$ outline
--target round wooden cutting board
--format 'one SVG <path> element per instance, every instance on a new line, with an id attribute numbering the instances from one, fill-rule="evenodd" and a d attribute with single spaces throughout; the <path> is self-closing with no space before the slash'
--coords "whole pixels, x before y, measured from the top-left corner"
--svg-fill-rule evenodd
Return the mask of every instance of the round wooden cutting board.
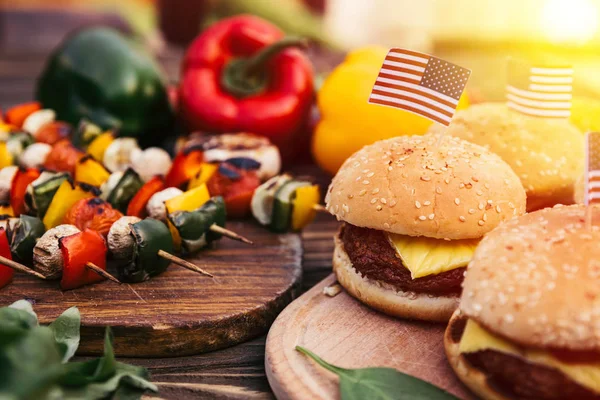
<path id="1" fill-rule="evenodd" d="M 265 360 L 266 373 L 271 387 L 278 399 L 339 399 L 337 377 L 294 349 L 298 344 L 312 351 L 328 362 L 343 368 L 390 367 L 422 379 L 446 390 L 463 399 L 474 399 L 456 377 L 446 360 L 443 344 L 444 325 L 395 319 L 376 312 L 358 302 L 343 291 L 333 298 L 323 294 L 323 288 L 337 281 L 332 274 L 296 300 L 283 311 L 272 325 L 267 338 Z"/>
<path id="2" fill-rule="evenodd" d="M 0 290 L 0 307 L 21 299 L 27 299 L 32 303 L 41 323 L 49 323 L 69 307 L 78 306 L 82 317 L 81 340 L 79 354 L 97 354 L 102 352 L 105 326 L 111 326 L 115 337 L 115 351 L 118 356 L 157 357 L 189 355 L 214 350 L 236 344 L 266 332 L 277 315 L 297 294 L 300 286 L 302 249 L 300 237 L 295 234 L 276 235 L 250 222 L 229 223 L 227 227 L 253 240 L 255 244 L 251 246 L 223 238 L 214 249 L 204 251 L 189 260 L 215 275 L 212 279 L 172 264 L 165 273 L 146 282 L 137 284 L 116 284 L 108 281 L 65 292 L 58 289 L 58 282 L 43 281 L 18 273 L 12 283 Z"/>

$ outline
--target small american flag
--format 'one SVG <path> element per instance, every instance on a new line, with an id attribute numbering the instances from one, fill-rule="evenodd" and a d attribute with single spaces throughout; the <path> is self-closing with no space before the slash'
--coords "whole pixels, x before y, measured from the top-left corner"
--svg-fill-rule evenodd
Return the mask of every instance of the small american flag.
<path id="1" fill-rule="evenodd" d="M 508 70 L 508 84 L 506 88 L 507 106 L 514 110 L 527 115 L 550 118 L 568 118 L 570 114 L 572 94 L 573 68 L 568 66 L 544 67 L 536 66 L 514 59 L 509 59 Z"/>
<path id="2" fill-rule="evenodd" d="M 389 51 L 384 61 L 368 101 L 377 104 L 399 108 L 418 114 L 445 125 L 449 125 L 457 106 L 458 102 L 472 71 L 426 54 L 397 48 Z"/>
<path id="3" fill-rule="evenodd" d="M 585 150 L 586 158 L 585 181 L 585 204 L 587 205 L 600 203 L 600 132 L 588 132 L 586 135 L 586 152 Z"/>

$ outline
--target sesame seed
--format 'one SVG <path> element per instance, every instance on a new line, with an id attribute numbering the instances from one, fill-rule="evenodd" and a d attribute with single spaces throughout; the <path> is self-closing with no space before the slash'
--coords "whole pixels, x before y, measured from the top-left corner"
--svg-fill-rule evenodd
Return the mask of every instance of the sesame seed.
<path id="1" fill-rule="evenodd" d="M 430 201 L 426 201 L 422 204 L 425 206 L 427 206 L 431 205 L 431 202 Z"/>
<path id="2" fill-rule="evenodd" d="M 460 199 L 459 198 L 455 198 L 454 202 L 455 202 L 456 205 L 459 205 L 460 203 Z"/>
<path id="3" fill-rule="evenodd" d="M 496 208 L 497 213 L 501 213 L 501 209 L 499 205 L 497 205 Z"/>
<path id="4" fill-rule="evenodd" d="M 390 224 L 386 222 L 385 224 L 384 222 L 384 228 L 389 229 L 390 228 Z"/>
<path id="5" fill-rule="evenodd" d="M 468 210 L 469 215 L 470 214 L 474 214 L 476 210 L 471 208 L 471 209 Z"/>
<path id="6" fill-rule="evenodd" d="M 441 194 L 442 193 L 442 189 L 440 187 L 436 187 L 436 192 L 437 194 Z"/>
<path id="7" fill-rule="evenodd" d="M 471 178 L 474 182 L 479 182 L 478 178 L 474 176 Z"/>
<path id="8" fill-rule="evenodd" d="M 381 205 L 377 205 L 376 209 L 377 211 L 381 211 L 382 210 L 382 206 Z"/>
<path id="9" fill-rule="evenodd" d="M 362 183 L 366 185 L 367 185 L 371 182 L 368 180 L 364 180 Z"/>
<path id="10" fill-rule="evenodd" d="M 392 200 L 389 202 L 389 206 L 392 207 L 394 207 L 397 203 L 397 201 L 396 200 Z"/>
<path id="11" fill-rule="evenodd" d="M 348 199 L 351 199 L 355 196 L 353 194 L 349 194 L 347 195 Z"/>
<path id="12" fill-rule="evenodd" d="M 470 189 L 473 187 L 472 183 L 468 182 L 465 184 L 465 188 Z"/>
<path id="13" fill-rule="evenodd" d="M 485 222 L 483 220 L 479 220 L 478 223 L 479 226 L 483 226 Z"/>
<path id="14" fill-rule="evenodd" d="M 347 213 L 349 213 L 349 209 L 348 205 L 344 204 L 342 206 L 342 210 L 346 212 Z"/>
<path id="15" fill-rule="evenodd" d="M 366 169 L 362 170 L 362 173 L 367 173 L 371 170 L 369 169 Z"/>
<path id="16" fill-rule="evenodd" d="M 372 190 L 372 194 L 376 194 L 379 193 L 380 190 L 381 189 L 377 188 Z"/>
<path id="17" fill-rule="evenodd" d="M 388 201 L 384 198 L 381 198 L 380 201 L 382 204 L 386 204 L 387 202 Z"/>
<path id="18" fill-rule="evenodd" d="M 511 209 L 514 209 L 515 207 L 513 203 L 511 202 L 508 203 L 508 204 Z"/>
<path id="19" fill-rule="evenodd" d="M 450 182 L 450 179 L 448 178 L 447 178 L 443 181 L 447 184 L 451 183 Z"/>
<path id="20" fill-rule="evenodd" d="M 463 216 L 460 216 L 459 219 L 461 222 L 465 222 L 466 220 L 467 219 Z"/>
<path id="21" fill-rule="evenodd" d="M 483 203 L 479 203 L 478 208 L 481 210 L 483 210 L 485 206 L 485 204 Z"/>
<path id="22" fill-rule="evenodd" d="M 362 178 L 363 177 L 359 176 L 356 178 L 356 182 L 359 182 Z"/>
<path id="23" fill-rule="evenodd" d="M 507 186 L 510 182 L 508 179 L 504 179 L 504 182 Z"/>
<path id="24" fill-rule="evenodd" d="M 415 201 L 415 205 L 417 209 L 421 208 L 421 203 L 419 201 Z"/>
<path id="25" fill-rule="evenodd" d="M 421 215 L 420 217 L 419 215 L 419 220 L 424 221 L 428 218 L 427 217 L 423 215 Z"/>
<path id="26" fill-rule="evenodd" d="M 489 204 L 493 204 L 493 200 L 488 200 L 487 203 Z"/>
<path id="27" fill-rule="evenodd" d="M 512 314 L 505 314 L 503 318 L 506 323 L 510 323 L 514 322 L 514 318 Z"/>
<path id="28" fill-rule="evenodd" d="M 484 213 L 482 219 L 483 221 L 487 221 L 487 215 L 488 214 Z"/>
<path id="29" fill-rule="evenodd" d="M 520 167 L 523 165 L 522 162 L 523 161 L 517 160 L 516 159 L 515 164 Z"/>
<path id="30" fill-rule="evenodd" d="M 421 179 L 423 181 L 430 181 L 431 178 L 428 176 L 421 176 L 420 180 Z"/>
<path id="31" fill-rule="evenodd" d="M 465 186 L 465 184 L 464 183 L 460 183 L 459 188 L 464 188 Z"/>
<path id="32" fill-rule="evenodd" d="M 480 190 L 477 190 L 476 193 L 479 197 L 480 196 L 484 193 Z"/>
<path id="33" fill-rule="evenodd" d="M 488 189 L 490 188 L 490 185 L 487 183 L 485 183 L 484 186 L 487 190 Z"/>
<path id="34" fill-rule="evenodd" d="M 375 204 L 377 201 L 377 199 L 375 198 L 370 201 L 371 204 Z"/>
<path id="35" fill-rule="evenodd" d="M 364 196 L 366 194 L 366 190 L 364 189 L 362 189 L 359 193 L 360 196 Z"/>
<path id="36" fill-rule="evenodd" d="M 392 166 L 388 166 L 388 171 L 392 171 L 393 169 L 393 167 Z"/>
<path id="37" fill-rule="evenodd" d="M 367 178 L 368 176 L 369 178 L 374 176 L 375 173 L 373 172 L 371 172 L 367 174 Z"/>
<path id="38" fill-rule="evenodd" d="M 339 210 L 339 205 L 336 205 L 335 208 L 335 209 L 336 214 Z"/>
<path id="39" fill-rule="evenodd" d="M 449 169 L 445 167 L 441 167 L 441 170 L 445 172 L 446 171 Z"/>
<path id="40" fill-rule="evenodd" d="M 433 220 L 435 216 L 436 215 L 432 213 L 430 214 L 429 214 L 428 218 L 431 220 Z"/>

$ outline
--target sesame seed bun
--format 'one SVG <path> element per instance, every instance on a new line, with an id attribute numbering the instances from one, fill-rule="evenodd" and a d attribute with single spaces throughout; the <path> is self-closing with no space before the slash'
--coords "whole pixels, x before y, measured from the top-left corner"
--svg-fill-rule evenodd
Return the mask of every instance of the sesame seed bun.
<path id="1" fill-rule="evenodd" d="M 590 207 L 594 223 L 589 230 L 586 224 L 586 207 L 578 205 L 549 208 L 521 216 L 503 224 L 485 236 L 477 248 L 466 273 L 460 305 L 461 312 L 500 336 L 525 347 L 548 348 L 582 351 L 600 351 L 600 245 L 600 207 Z"/>
<path id="2" fill-rule="evenodd" d="M 480 398 L 488 400 L 510 400 L 508 398 L 495 391 L 488 383 L 486 375 L 481 371 L 473 367 L 461 354 L 459 348 L 461 342 L 454 342 L 452 339 L 450 326 L 460 317 L 460 312 L 457 310 L 452 316 L 444 335 L 444 345 L 447 358 L 449 363 L 460 380 L 473 392 Z"/>
<path id="3" fill-rule="evenodd" d="M 332 181 L 325 200 L 328 211 L 339 219 L 356 226 L 413 236 L 423 236 L 441 239 L 456 239 L 479 238 L 503 221 L 525 212 L 525 192 L 517 176 L 501 158 L 480 146 L 446 135 L 440 139 L 435 135 L 420 136 L 403 136 L 377 142 L 363 148 L 347 159 Z"/>
<path id="4" fill-rule="evenodd" d="M 583 170 L 583 134 L 566 119 L 535 118 L 511 110 L 503 103 L 482 103 L 457 112 L 448 128 L 441 126 L 431 126 L 429 133 L 438 133 L 444 131 L 452 135 L 486 147 L 503 158 L 513 169 L 520 178 L 527 192 L 527 209 L 530 211 L 559 204 L 572 204 L 573 198 L 574 183 Z"/>
<path id="5" fill-rule="evenodd" d="M 426 294 L 400 291 L 387 284 L 369 279 L 360 275 L 353 267 L 350 259 L 338 234 L 335 238 L 335 244 L 333 260 L 333 269 L 336 274 L 338 282 L 345 288 L 350 295 L 371 307 L 388 315 L 405 318 L 442 322 L 448 321 L 458 303 L 458 296 L 431 296 Z"/>

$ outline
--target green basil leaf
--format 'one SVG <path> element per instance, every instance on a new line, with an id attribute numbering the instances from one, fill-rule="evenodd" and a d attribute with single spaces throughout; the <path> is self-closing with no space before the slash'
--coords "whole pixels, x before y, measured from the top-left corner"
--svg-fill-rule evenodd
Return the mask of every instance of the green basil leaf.
<path id="1" fill-rule="evenodd" d="M 24 311 L 31 315 L 35 320 L 35 325 L 37 325 L 37 316 L 35 312 L 33 310 L 31 303 L 26 300 L 19 300 L 8 306 L 8 307 L 12 309 L 15 309 Z"/>
<path id="2" fill-rule="evenodd" d="M 0 348 L 7 346 L 24 335 L 30 330 L 38 326 L 38 322 L 36 314 L 33 311 L 30 303 L 24 300 L 21 300 L 7 307 L 0 308 Z"/>
<path id="3" fill-rule="evenodd" d="M 63 352 L 63 363 L 66 362 L 73 357 L 79 345 L 80 339 L 80 324 L 81 320 L 79 311 L 77 307 L 71 307 L 60 315 L 56 320 L 49 325 L 54 334 L 55 341 L 61 345 Z"/>
<path id="4" fill-rule="evenodd" d="M 429 383 L 391 368 L 378 368 L 344 369 L 328 363 L 310 351 L 300 346 L 296 346 L 296 350 L 306 355 L 326 369 L 338 375 L 340 382 L 340 392 L 342 400 L 360 400 L 364 399 L 383 400 L 456 400 L 455 396 Z"/>

